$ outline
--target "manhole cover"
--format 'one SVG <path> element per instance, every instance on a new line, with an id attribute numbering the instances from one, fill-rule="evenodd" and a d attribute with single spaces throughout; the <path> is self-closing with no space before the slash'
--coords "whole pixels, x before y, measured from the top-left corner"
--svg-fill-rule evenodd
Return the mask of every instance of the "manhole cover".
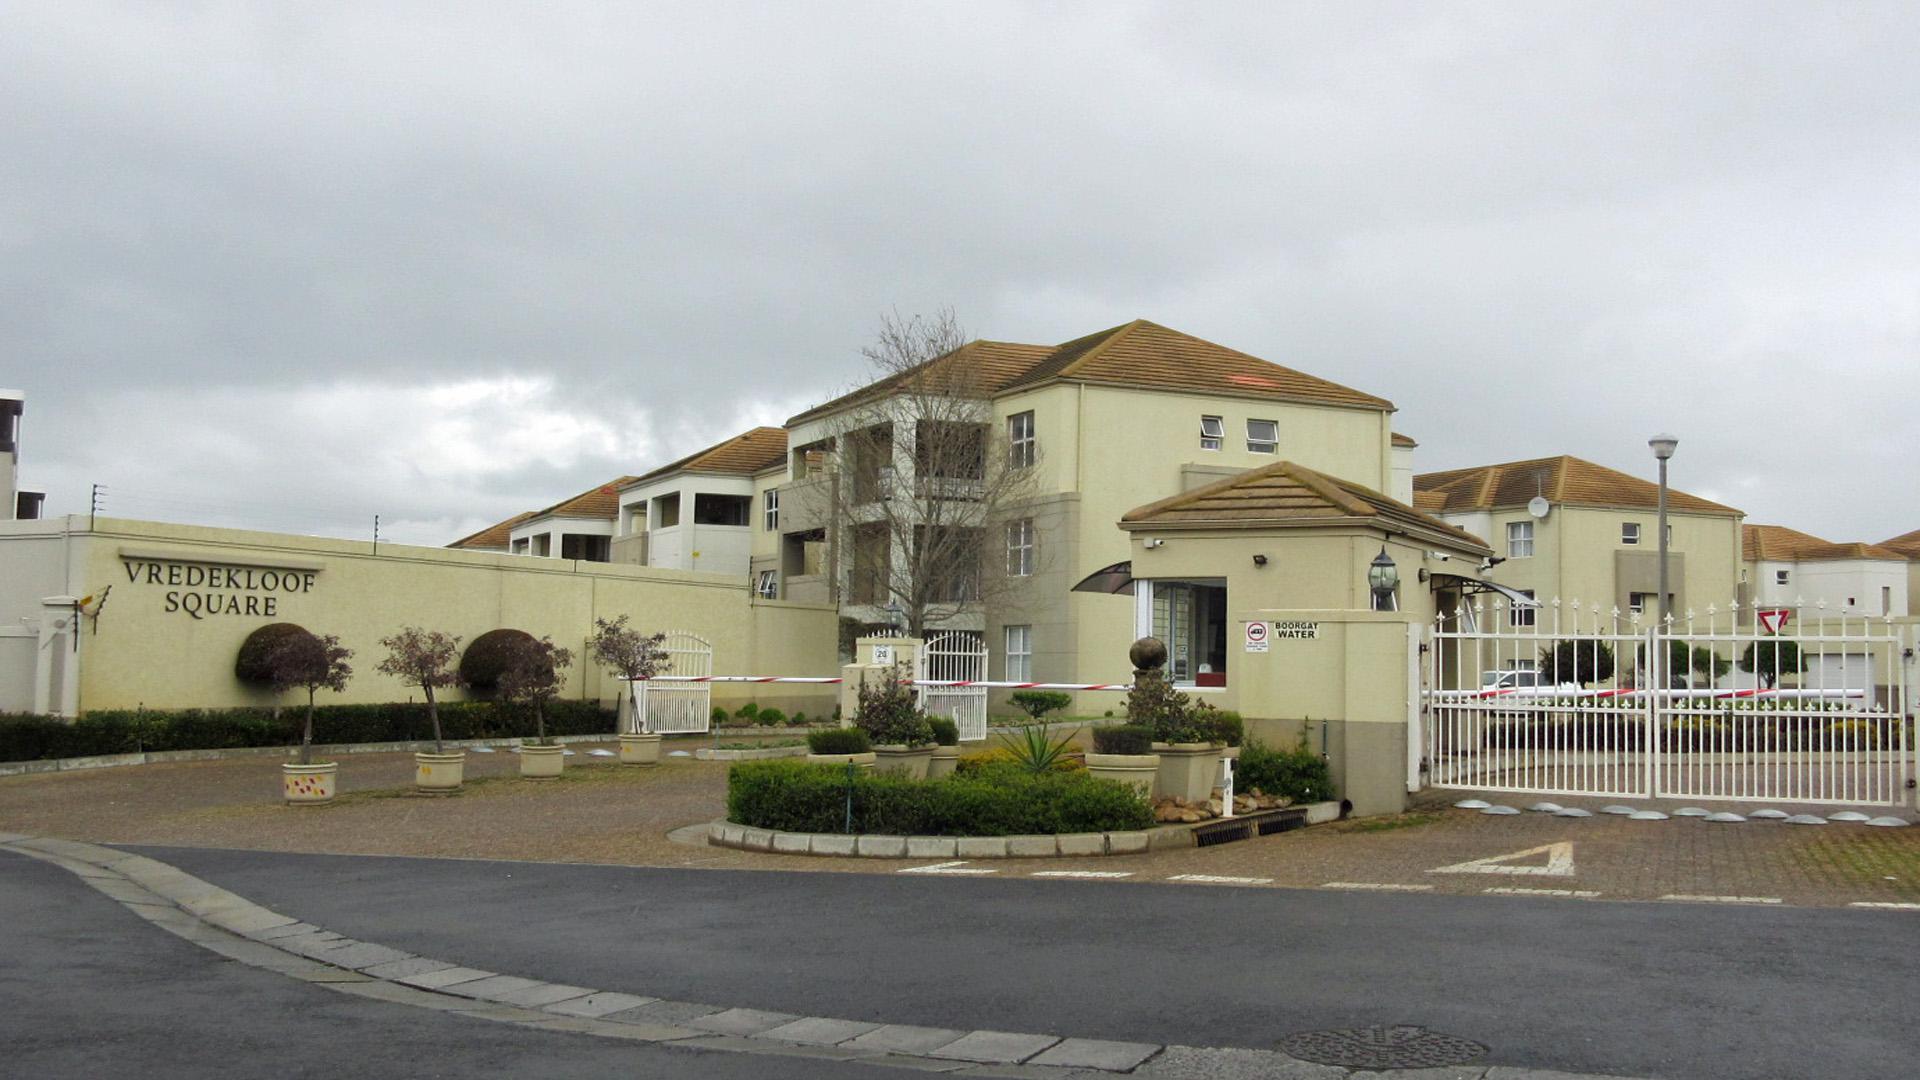
<path id="1" fill-rule="evenodd" d="M 1280 1049 L 1295 1057 L 1315 1063 L 1352 1068 L 1387 1069 L 1409 1069 L 1454 1066 L 1472 1061 L 1487 1053 L 1487 1047 L 1468 1040 L 1410 1025 L 1394 1025 L 1299 1033 L 1279 1040 Z"/>

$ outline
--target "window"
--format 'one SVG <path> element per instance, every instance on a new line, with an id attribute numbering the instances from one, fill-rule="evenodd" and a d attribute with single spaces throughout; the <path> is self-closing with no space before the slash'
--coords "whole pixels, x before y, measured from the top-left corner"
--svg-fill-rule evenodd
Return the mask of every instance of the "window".
<path id="1" fill-rule="evenodd" d="M 1033 521 L 1029 518 L 1010 522 L 1007 527 L 1007 568 L 1010 576 L 1029 576 L 1033 575 L 1035 543 Z"/>
<path id="2" fill-rule="evenodd" d="M 751 497 L 708 493 L 696 493 L 694 497 L 694 524 L 701 525 L 750 527 Z"/>
<path id="3" fill-rule="evenodd" d="M 1510 625 L 1514 627 L 1532 627 L 1536 625 L 1537 608 L 1515 603 L 1509 609 Z M 1534 590 L 1516 590 L 1531 601 L 1535 596 Z"/>
<path id="4" fill-rule="evenodd" d="M 1631 522 L 1624 522 L 1621 527 L 1621 544 L 1626 545 L 1639 545 L 1641 537 L 1641 527 L 1639 523 Z"/>
<path id="5" fill-rule="evenodd" d="M 1247 443 L 1248 452 L 1270 454 L 1277 452 L 1277 422 L 1272 420 L 1249 419 L 1246 423 Z"/>
<path id="6" fill-rule="evenodd" d="M 1790 576 L 1790 572 L 1784 569 L 1775 571 L 1775 581 L 1777 586 L 1785 586 L 1789 584 Z"/>
<path id="7" fill-rule="evenodd" d="M 1534 553 L 1534 523 L 1530 521 L 1508 523 L 1507 529 L 1509 558 L 1525 558 L 1532 557 Z"/>
<path id="8" fill-rule="evenodd" d="M 1221 416 L 1202 416 L 1200 423 L 1200 445 L 1203 450 L 1221 450 L 1224 439 L 1224 424 Z"/>
<path id="9" fill-rule="evenodd" d="M 763 508 L 764 530 L 769 531 L 777 531 L 779 520 L 779 489 L 769 489 L 763 495 Z"/>
<path id="10" fill-rule="evenodd" d="M 757 575 L 755 583 L 755 594 L 761 598 L 772 600 L 778 599 L 778 573 L 774 570 L 760 570 Z"/>
<path id="11" fill-rule="evenodd" d="M 1632 614 L 1645 614 L 1655 594 L 1645 592 L 1631 592 L 1629 596 L 1629 609 Z"/>
<path id="12" fill-rule="evenodd" d="M 1022 682 L 1032 682 L 1032 637 L 1030 625 L 1008 625 L 1004 629 L 1005 678 L 1009 681 Z"/>
<path id="13" fill-rule="evenodd" d="M 1035 419 L 1032 410 L 1009 416 L 1007 423 L 1009 450 L 1008 464 L 1010 468 L 1024 468 L 1032 466 L 1036 459 Z"/>
<path id="14" fill-rule="evenodd" d="M 1884 615 L 1891 615 L 1891 586 L 1882 586 L 1881 591 L 1881 613 Z"/>

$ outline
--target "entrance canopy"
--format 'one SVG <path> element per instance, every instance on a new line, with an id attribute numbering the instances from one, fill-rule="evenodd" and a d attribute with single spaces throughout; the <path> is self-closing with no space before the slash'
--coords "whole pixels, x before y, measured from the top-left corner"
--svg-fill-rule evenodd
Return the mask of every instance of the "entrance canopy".
<path id="1" fill-rule="evenodd" d="M 1071 587 L 1070 591 L 1124 595 L 1133 595 L 1135 591 L 1131 560 L 1114 563 L 1094 572 Z"/>
<path id="2" fill-rule="evenodd" d="M 1539 601 L 1511 588 L 1488 580 L 1447 573 L 1432 573 L 1430 577 L 1431 590 L 1458 589 L 1463 596 L 1484 593 L 1496 593 L 1504 597 L 1514 606 L 1532 608 L 1542 606 Z"/>

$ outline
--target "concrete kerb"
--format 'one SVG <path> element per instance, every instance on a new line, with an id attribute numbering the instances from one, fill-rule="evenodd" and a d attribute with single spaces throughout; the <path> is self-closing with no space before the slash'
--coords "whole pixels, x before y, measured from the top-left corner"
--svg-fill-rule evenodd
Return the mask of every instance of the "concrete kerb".
<path id="1" fill-rule="evenodd" d="M 1086 857 L 1145 853 L 1150 849 L 1150 832 L 1077 833 L 1054 836 L 972 837 L 908 837 L 865 834 L 794 833 L 743 826 L 717 820 L 708 826 L 707 841 L 709 845 L 749 851 L 826 856 L 894 859 L 945 858 L 949 859 Z"/>
<path id="2" fill-rule="evenodd" d="M 0 763 L 0 777 L 51 772 L 75 771 L 165 763 L 209 761 L 256 757 L 274 757 L 289 758 L 298 752 L 298 746 L 270 746 L 146 752 Z M 339 744 L 317 744 L 311 748 L 316 759 L 364 754 L 432 751 L 435 744 L 429 741 Z M 516 747 L 526 740 L 522 737 L 444 740 L 443 744 L 454 749 Z M 565 744 L 615 741 L 616 732 L 555 736 L 554 742 Z"/>
<path id="3" fill-rule="evenodd" d="M 282 915 L 156 860 L 96 845 L 0 835 L 0 848 L 59 866 L 153 924 L 232 960 L 357 996 L 527 1027 L 717 1051 L 836 1059 L 957 1075 L 1067 1076 L 1089 1071 L 1174 1077 L 1223 1075 L 1257 1057 L 1270 1075 L 1359 1079 L 1368 1074 L 1303 1062 L 1273 1051 L 1119 1042 L 1029 1033 L 940 1029 L 699 1005 L 507 975 L 457 965 L 354 939 Z M 1483 1075 L 1518 1080 L 1585 1080 L 1549 1072 L 1493 1066 Z M 231 931 L 183 906 L 189 902 L 250 930 Z"/>

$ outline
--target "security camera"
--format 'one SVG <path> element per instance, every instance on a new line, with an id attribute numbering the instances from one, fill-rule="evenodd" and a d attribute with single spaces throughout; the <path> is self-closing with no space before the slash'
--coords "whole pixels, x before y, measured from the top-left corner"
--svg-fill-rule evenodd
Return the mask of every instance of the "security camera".
<path id="1" fill-rule="evenodd" d="M 1449 553 L 1431 549 L 1428 553 L 1429 558 L 1439 561 L 1449 561 L 1451 557 Z"/>

